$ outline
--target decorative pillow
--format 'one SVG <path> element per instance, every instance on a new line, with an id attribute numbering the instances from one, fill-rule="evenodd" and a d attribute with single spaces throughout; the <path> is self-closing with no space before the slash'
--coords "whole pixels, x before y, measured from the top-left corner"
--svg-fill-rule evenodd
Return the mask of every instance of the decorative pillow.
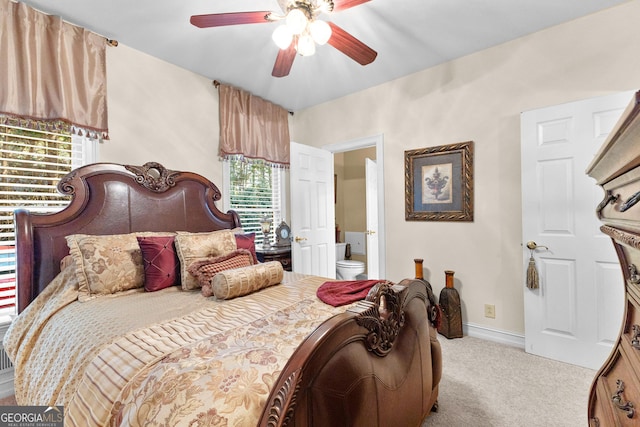
<path id="1" fill-rule="evenodd" d="M 197 278 L 198 282 L 202 288 L 202 294 L 206 297 L 213 295 L 211 281 L 216 274 L 221 271 L 250 266 L 254 264 L 252 255 L 247 249 L 239 249 L 228 254 L 218 257 L 210 258 L 194 262 L 188 269 L 190 274 Z"/>
<path id="2" fill-rule="evenodd" d="M 255 233 L 248 233 L 246 234 L 235 234 L 237 248 L 241 249 L 240 248 L 248 250 L 251 254 L 253 258 L 253 263 L 256 264 L 258 263 L 255 247 Z"/>
<path id="3" fill-rule="evenodd" d="M 283 271 L 282 264 L 277 261 L 269 261 L 271 262 L 261 263 L 247 267 L 230 270 L 222 271 L 216 274 L 211 281 L 214 295 L 219 299 L 228 299 L 249 294 L 255 291 L 280 283 L 283 278 Z"/>
<path id="4" fill-rule="evenodd" d="M 137 240 L 141 250 L 144 269 L 144 286 L 145 290 L 151 292 L 166 288 L 177 284 L 179 276 L 179 263 L 175 249 L 174 242 L 174 236 L 138 236 Z"/>
<path id="5" fill-rule="evenodd" d="M 76 263 L 75 262 L 74 258 L 70 255 L 66 255 L 60 262 L 60 267 L 61 271 L 64 270 L 71 265 L 73 265 Z"/>
<path id="6" fill-rule="evenodd" d="M 175 244 L 180 264 L 180 279 L 183 290 L 190 290 L 199 288 L 200 286 L 196 278 L 188 272 L 188 267 L 195 261 L 227 254 L 237 249 L 235 237 L 231 230 L 217 230 L 219 231 L 195 233 L 178 232 L 175 238 Z"/>
<path id="7" fill-rule="evenodd" d="M 140 235 L 160 235 L 161 233 L 150 232 L 110 235 L 86 235 L 80 234 L 72 235 L 65 237 L 75 264 L 76 274 L 79 284 L 79 301 L 85 301 L 99 295 L 106 295 L 137 288 L 144 286 L 144 268 L 142 260 L 142 254 L 136 237 Z"/>

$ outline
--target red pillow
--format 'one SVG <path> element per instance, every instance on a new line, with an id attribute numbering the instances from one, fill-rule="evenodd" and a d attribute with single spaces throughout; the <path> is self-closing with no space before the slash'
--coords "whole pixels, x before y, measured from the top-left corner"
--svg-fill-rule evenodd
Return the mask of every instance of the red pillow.
<path id="1" fill-rule="evenodd" d="M 179 283 L 179 263 L 174 244 L 174 236 L 156 236 L 140 237 L 137 238 L 141 250 L 144 265 L 145 277 L 144 286 L 146 291 L 152 292 L 172 286 Z"/>
<path id="2" fill-rule="evenodd" d="M 245 234 L 235 234 L 236 242 L 238 249 L 245 249 L 249 251 L 252 255 L 254 264 L 258 264 L 258 261 L 255 249 L 255 233 L 249 233 Z"/>

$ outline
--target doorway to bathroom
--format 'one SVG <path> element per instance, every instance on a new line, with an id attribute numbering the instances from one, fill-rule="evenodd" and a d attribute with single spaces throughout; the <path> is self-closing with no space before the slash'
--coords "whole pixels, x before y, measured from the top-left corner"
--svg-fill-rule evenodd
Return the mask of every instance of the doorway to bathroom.
<path id="1" fill-rule="evenodd" d="M 365 262 L 365 272 L 359 278 L 379 279 L 385 277 L 384 212 L 383 135 L 377 135 L 321 147 L 333 153 L 334 163 L 336 241 L 348 244 L 347 255 L 351 260 Z"/>
<path id="2" fill-rule="evenodd" d="M 334 163 L 335 195 L 334 203 L 336 230 L 335 240 L 344 259 L 360 262 L 364 270 L 356 278 L 361 279 L 378 276 L 378 264 L 376 259 L 369 263 L 367 257 L 372 248 L 372 244 L 368 241 L 370 236 L 377 236 L 377 230 L 367 227 L 371 213 L 367 208 L 370 193 L 367 192 L 367 178 L 371 176 L 371 172 L 367 170 L 367 166 L 375 168 L 375 146 L 333 154 Z M 340 259 L 338 251 L 335 256 Z M 375 214 L 378 209 L 374 207 Z"/>
<path id="3" fill-rule="evenodd" d="M 335 212 L 335 205 L 338 199 L 334 197 L 335 187 L 340 191 L 334 172 L 333 158 L 337 154 L 375 146 L 375 171 L 370 174 L 367 186 L 375 197 L 369 197 L 370 206 L 368 218 L 375 222 L 368 230 L 364 230 L 368 269 L 367 276 L 371 279 L 385 278 L 386 269 L 385 258 L 384 167 L 382 134 L 325 146 L 319 148 L 291 142 L 290 187 L 293 272 L 318 275 L 326 277 L 336 277 Z"/>

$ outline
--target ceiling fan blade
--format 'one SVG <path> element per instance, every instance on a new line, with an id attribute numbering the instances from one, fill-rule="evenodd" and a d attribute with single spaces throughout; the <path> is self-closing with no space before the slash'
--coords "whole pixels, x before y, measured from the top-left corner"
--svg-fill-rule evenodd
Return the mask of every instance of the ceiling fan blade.
<path id="1" fill-rule="evenodd" d="M 331 36 L 328 41 L 329 44 L 362 65 L 366 65 L 374 61 L 378 53 L 332 22 L 329 22 L 332 32 Z"/>
<path id="2" fill-rule="evenodd" d="M 333 12 L 338 12 L 370 1 L 371 0 L 334 0 L 334 5 Z"/>
<path id="3" fill-rule="evenodd" d="M 287 49 L 283 49 L 279 50 L 274 66 L 272 73 L 272 76 L 277 77 L 283 77 L 288 75 L 292 67 L 296 54 L 297 53 L 293 41 Z"/>
<path id="4" fill-rule="evenodd" d="M 252 12 L 245 12 L 223 13 L 215 14 L 193 15 L 190 19 L 191 24 L 200 28 L 214 27 L 234 25 L 245 24 L 270 22 L 267 17 L 272 13 L 268 11 L 254 11 Z"/>

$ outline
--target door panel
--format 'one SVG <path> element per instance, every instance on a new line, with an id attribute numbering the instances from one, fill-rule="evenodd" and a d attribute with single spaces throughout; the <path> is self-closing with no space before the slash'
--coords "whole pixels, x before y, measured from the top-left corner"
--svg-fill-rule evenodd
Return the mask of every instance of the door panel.
<path id="1" fill-rule="evenodd" d="M 533 254 L 539 275 L 539 289 L 524 288 L 525 316 L 525 350 L 530 353 L 595 369 L 601 366 L 608 355 L 619 331 L 623 313 L 624 289 L 615 251 L 609 238 L 600 232 L 595 210 L 603 194 L 585 172 L 586 168 L 628 103 L 631 93 L 624 93 L 525 112 L 521 117 L 523 264 L 526 269 Z M 525 246 L 528 241 L 536 242 L 540 246 L 532 252 Z"/>
<path id="2" fill-rule="evenodd" d="M 624 298 L 624 292 L 616 292 L 613 288 L 612 284 L 621 283 L 620 276 L 621 275 L 619 263 L 614 263 L 596 262 L 596 274 L 595 278 L 596 284 L 597 300 L 602 302 L 599 308 L 610 307 L 615 307 L 621 305 L 621 298 Z M 610 349 L 614 345 L 621 326 L 619 318 L 611 316 L 611 314 L 602 309 L 598 309 L 597 314 L 598 324 L 598 329 L 596 335 L 596 343 Z"/>
<path id="3" fill-rule="evenodd" d="M 576 326 L 575 317 L 577 311 L 575 306 L 576 296 L 575 269 L 575 264 L 574 260 L 550 259 L 541 257 L 540 261 L 541 273 L 541 278 L 544 283 L 554 283 L 558 286 L 549 286 L 546 290 L 545 298 L 542 300 L 544 305 L 543 316 L 543 332 L 548 333 L 572 337 L 576 335 L 575 326 Z"/>
<path id="4" fill-rule="evenodd" d="M 540 233 L 545 234 L 558 233 L 556 234 L 572 235 L 574 228 L 572 211 L 573 201 L 572 187 L 574 187 L 573 178 L 573 168 L 572 161 L 568 159 L 561 159 L 557 160 L 546 160 L 539 163 L 538 170 L 536 176 L 538 179 L 538 193 L 540 196 Z"/>
<path id="5" fill-rule="evenodd" d="M 328 151 L 292 142 L 290 156 L 291 160 L 290 171 L 291 204 L 292 256 L 293 271 L 300 273 L 309 274 L 331 278 L 335 278 L 335 223 L 333 203 L 333 155 Z"/>

